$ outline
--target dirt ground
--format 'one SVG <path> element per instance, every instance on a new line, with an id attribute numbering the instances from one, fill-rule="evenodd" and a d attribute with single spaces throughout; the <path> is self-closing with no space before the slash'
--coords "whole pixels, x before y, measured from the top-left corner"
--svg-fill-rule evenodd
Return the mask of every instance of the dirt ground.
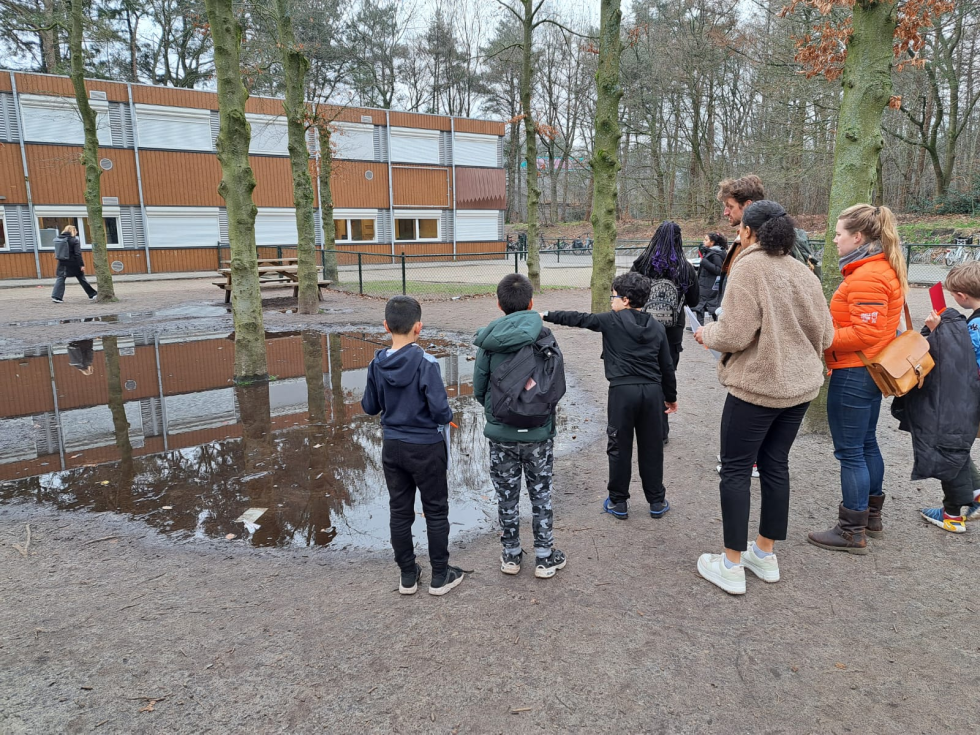
<path id="1" fill-rule="evenodd" d="M 879 434 L 887 465 L 885 535 L 864 558 L 824 551 L 805 543 L 806 531 L 831 525 L 839 498 L 838 468 L 827 436 L 801 436 L 792 455 L 793 496 L 789 540 L 777 546 L 784 580 L 773 586 L 749 576 L 747 596 L 733 599 L 695 573 L 697 555 L 722 550 L 715 454 L 723 398 L 711 358 L 690 339 L 679 368 L 680 405 L 665 458 L 670 513 L 659 521 L 646 516 L 641 499 L 626 523 L 599 512 L 607 471 L 602 440 L 556 464 L 556 542 L 569 556 L 568 566 L 550 581 L 498 572 L 499 541 L 491 533 L 452 549 L 454 563 L 475 572 L 447 597 L 397 595 L 397 568 L 386 555 L 253 548 L 237 542 L 174 544 L 142 523 L 111 514 L 64 513 L 29 504 L 0 507 L 0 733 L 195 733 L 202 732 L 461 733 L 548 732 L 685 733 L 967 733 L 980 731 L 980 602 L 973 583 L 980 554 L 980 527 L 955 537 L 920 521 L 916 510 L 941 499 L 938 482 L 910 482 L 910 442 L 884 410 Z M 0 289 L 5 324 L 216 302 L 215 288 L 200 280 L 118 284 L 119 305 L 90 305 L 72 285 L 65 305 L 51 304 L 46 289 Z M 170 331 L 231 322 L 228 316 L 207 320 L 142 318 L 135 324 L 89 323 L 2 327 L 0 354 L 15 353 L 26 346 L 146 327 Z M 277 331 L 310 324 L 346 326 L 379 323 L 383 302 L 330 294 L 319 317 L 269 313 L 266 327 Z M 605 391 L 597 334 L 558 328 L 568 367 L 603 416 Z M 423 305 L 425 326 L 469 333 L 496 315 L 492 299 L 479 298 Z M 549 292 L 536 301 L 537 308 L 588 308 L 586 292 Z M 912 294 L 918 320 L 928 307 L 925 291 Z M 26 559 L 12 545 L 24 543 L 28 523 L 32 538 Z"/>

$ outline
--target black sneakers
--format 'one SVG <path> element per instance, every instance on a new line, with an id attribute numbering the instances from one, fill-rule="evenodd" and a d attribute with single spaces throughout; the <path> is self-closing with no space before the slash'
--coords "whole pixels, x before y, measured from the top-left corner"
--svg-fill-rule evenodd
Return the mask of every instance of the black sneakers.
<path id="1" fill-rule="evenodd" d="M 535 577 L 540 578 L 550 578 L 554 576 L 558 570 L 564 568 L 567 562 L 566 557 L 562 551 L 553 548 L 549 557 L 537 558 L 535 570 Z"/>
<path id="2" fill-rule="evenodd" d="M 669 511 L 670 507 L 669 503 L 666 499 L 662 502 L 658 502 L 650 504 L 650 515 L 654 518 L 661 518 Z"/>
<path id="3" fill-rule="evenodd" d="M 416 563 L 414 572 L 402 572 L 399 587 L 399 593 L 405 595 L 416 594 L 418 587 L 418 582 L 421 576 L 422 569 L 420 565 Z"/>
<path id="4" fill-rule="evenodd" d="M 619 519 L 624 520 L 628 518 L 628 507 L 626 501 L 622 501 L 618 503 L 613 503 L 610 498 L 606 498 L 603 505 L 604 512 L 608 513 Z"/>
<path id="5" fill-rule="evenodd" d="M 464 573 L 460 568 L 448 565 L 446 571 L 440 576 L 433 575 L 429 588 L 429 594 L 437 596 L 441 596 L 446 594 L 463 581 Z"/>
<path id="6" fill-rule="evenodd" d="M 502 553 L 501 558 L 501 570 L 504 574 L 515 575 L 520 572 L 523 555 L 523 551 L 521 551 L 513 555 L 505 553 Z"/>

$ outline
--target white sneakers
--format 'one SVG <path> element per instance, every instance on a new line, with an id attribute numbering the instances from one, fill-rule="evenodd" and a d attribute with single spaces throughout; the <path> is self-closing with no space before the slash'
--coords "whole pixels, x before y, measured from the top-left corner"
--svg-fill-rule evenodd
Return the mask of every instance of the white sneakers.
<path id="1" fill-rule="evenodd" d="M 764 558 L 759 558 L 752 549 L 741 553 L 741 563 L 729 569 L 724 562 L 724 554 L 702 554 L 699 558 L 697 564 L 698 573 L 705 579 L 732 595 L 741 595 L 746 593 L 745 570 L 749 570 L 759 578 L 768 583 L 779 582 L 780 576 L 776 555 L 772 554 Z"/>
<path id="2" fill-rule="evenodd" d="M 754 550 L 751 548 L 747 551 L 741 553 L 741 562 L 744 567 L 752 572 L 766 583 L 777 583 L 780 579 L 780 574 L 776 555 L 773 553 L 763 558 L 758 557 Z"/>
<path id="3" fill-rule="evenodd" d="M 745 572 L 745 567 L 740 564 L 730 569 L 725 566 L 723 554 L 711 554 L 707 553 L 700 556 L 697 563 L 698 572 L 703 578 L 719 587 L 729 594 L 736 595 L 741 595 L 746 593 Z"/>

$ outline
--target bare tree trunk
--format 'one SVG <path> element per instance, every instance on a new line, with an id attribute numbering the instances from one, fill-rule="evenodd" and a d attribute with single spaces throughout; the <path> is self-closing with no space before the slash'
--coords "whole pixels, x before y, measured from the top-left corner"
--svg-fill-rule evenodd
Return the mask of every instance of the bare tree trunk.
<path id="1" fill-rule="evenodd" d="M 235 377 L 237 381 L 263 380 L 268 377 L 267 356 L 258 273 L 254 224 L 257 212 L 252 197 L 256 182 L 248 157 L 251 134 L 245 115 L 245 106 L 248 96 L 240 71 L 240 51 L 242 31 L 233 9 L 232 0 L 205 0 L 214 47 L 214 57 L 217 79 L 220 127 L 216 148 L 222 171 L 218 192 L 226 202 L 229 224 L 229 236 L 231 255 L 233 320 L 235 331 Z"/>
<path id="2" fill-rule="evenodd" d="M 124 490 L 130 490 L 130 495 L 127 500 L 131 502 L 131 491 L 134 474 L 133 459 L 133 449 L 129 434 L 130 425 L 125 410 L 121 377 L 118 343 L 118 336 L 106 336 L 102 338 L 103 355 L 105 363 L 108 395 L 108 406 L 111 412 L 114 429 L 115 443 L 120 452 L 121 458 L 120 468 L 122 481 L 113 489 L 120 493 Z"/>
<path id="3" fill-rule="evenodd" d="M 534 0 L 522 0 L 524 9 L 523 20 L 523 41 L 520 86 L 521 105 L 526 139 L 525 156 L 526 170 L 527 220 L 527 241 L 528 251 L 527 260 L 528 276 L 536 292 L 541 292 L 540 267 L 538 211 L 540 192 L 538 181 L 536 137 L 536 128 L 531 107 L 533 33 L 534 23 Z"/>
<path id="4" fill-rule="evenodd" d="M 620 35 L 621 17 L 620 0 L 601 0 L 601 11 L 598 69 L 596 74 L 597 90 L 594 151 L 591 166 L 594 182 L 594 188 L 591 220 L 594 233 L 593 266 L 591 284 L 593 313 L 609 310 L 609 294 L 615 273 L 617 174 L 619 170 L 618 150 L 621 133 L 619 122 L 619 103 L 623 93 L 619 85 L 620 78 L 621 39 Z"/>
<path id="5" fill-rule="evenodd" d="M 841 281 L 837 250 L 833 242 L 835 224 L 841 211 L 855 204 L 870 202 L 877 175 L 877 167 L 883 144 L 881 128 L 882 115 L 892 93 L 891 68 L 893 54 L 893 37 L 896 26 L 896 6 L 892 3 L 881 3 L 874 0 L 858 0 L 853 7 L 853 34 L 848 44 L 843 73 L 843 92 L 837 128 L 827 230 L 822 264 L 824 292 L 829 302 Z M 812 403 L 807 415 L 808 431 L 826 433 L 828 429 L 825 385 L 820 394 Z"/>
<path id="6" fill-rule="evenodd" d="M 57 3 L 53 0 L 43 0 L 43 16 L 45 28 L 38 33 L 41 45 L 41 56 L 43 64 L 41 73 L 58 74 L 60 70 L 60 60 L 58 32 L 58 26 L 55 22 L 55 10 Z M 69 39 L 70 53 L 71 49 L 71 39 Z"/>
<path id="7" fill-rule="evenodd" d="M 324 279 L 336 282 L 338 278 L 336 251 L 336 233 L 333 214 L 334 207 L 332 198 L 331 179 L 333 166 L 331 138 L 331 129 L 328 123 L 317 120 L 317 127 L 320 143 L 320 149 L 319 172 L 321 220 L 323 224 L 324 241 L 323 268 Z"/>
<path id="8" fill-rule="evenodd" d="M 106 236 L 103 218 L 100 179 L 102 171 L 99 165 L 99 147 L 96 116 L 90 105 L 84 81 L 84 61 L 82 53 L 83 27 L 83 0 L 71 0 L 71 22 L 69 40 L 71 79 L 84 130 L 84 142 L 82 160 L 85 170 L 85 199 L 90 231 L 93 239 L 92 246 L 93 258 L 98 286 L 98 302 L 116 301 L 111 273 L 106 252 Z"/>
<path id="9" fill-rule="evenodd" d="M 307 115 L 304 94 L 306 77 L 310 63 L 304 53 L 297 47 L 288 0 L 276 0 L 276 16 L 279 41 L 278 45 L 282 57 L 285 92 L 284 107 L 287 119 L 288 147 L 293 184 L 293 194 L 297 232 L 298 284 L 298 312 L 304 314 L 316 314 L 319 310 L 318 275 L 315 248 L 315 225 L 313 208 L 314 196 L 309 167 L 309 154 L 306 136 Z"/>

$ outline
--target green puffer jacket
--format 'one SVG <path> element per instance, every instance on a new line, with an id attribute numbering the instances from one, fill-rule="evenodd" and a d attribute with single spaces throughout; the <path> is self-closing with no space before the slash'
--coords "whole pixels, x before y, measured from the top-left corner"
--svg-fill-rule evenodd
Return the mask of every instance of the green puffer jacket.
<path id="1" fill-rule="evenodd" d="M 484 406 L 486 421 L 484 431 L 485 437 L 498 442 L 540 442 L 555 436 L 554 418 L 542 427 L 530 429 L 520 429 L 502 424 L 493 417 L 489 403 L 490 375 L 509 355 L 536 341 L 543 327 L 542 319 L 536 311 L 520 311 L 501 317 L 476 333 L 474 344 L 479 348 L 474 369 L 474 395 L 479 403 Z"/>

